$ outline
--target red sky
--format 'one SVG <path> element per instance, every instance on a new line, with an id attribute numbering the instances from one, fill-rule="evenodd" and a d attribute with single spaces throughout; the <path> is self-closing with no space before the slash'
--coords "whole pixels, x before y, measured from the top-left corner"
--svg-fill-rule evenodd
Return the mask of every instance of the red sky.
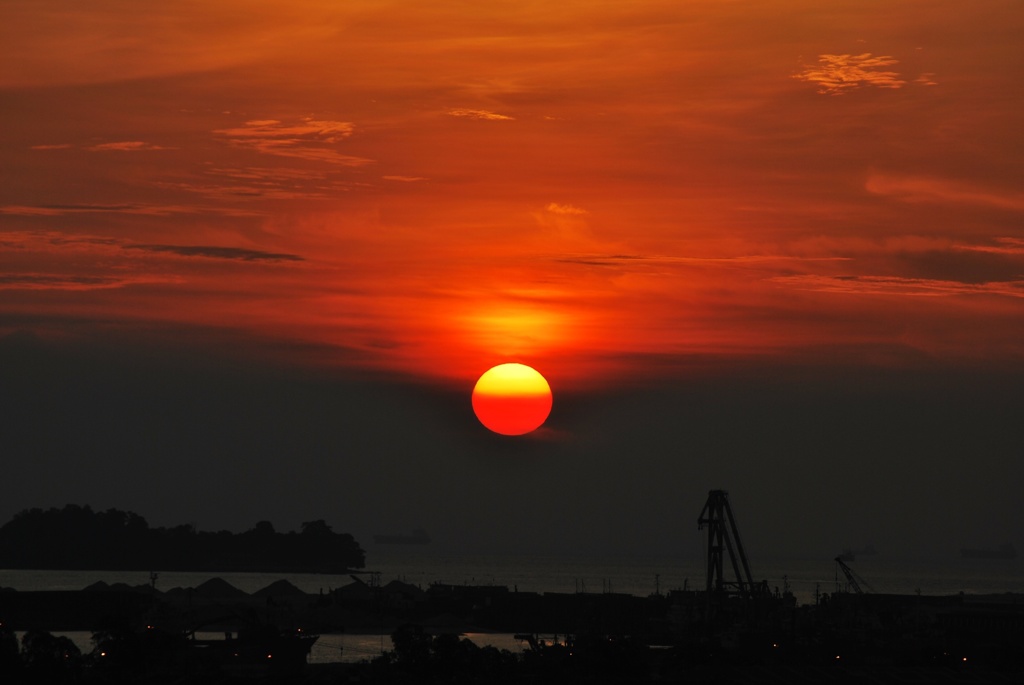
<path id="1" fill-rule="evenodd" d="M 1024 14 L 1019 2 L 783 3 L 751 2 L 530 3 L 292 2 L 170 2 L 143 9 L 129 1 L 38 3 L 24 0 L 5 6 L 0 126 L 5 172 L 0 194 L 1 316 L 30 321 L 41 335 L 88 336 L 88 321 L 141 329 L 162 324 L 197 324 L 340 348 L 337 359 L 466 382 L 498 360 L 530 361 L 562 384 L 647 374 L 647 357 L 836 354 L 858 364 L 915 360 L 1020 362 L 1024 354 L 1024 159 L 1021 130 Z"/>
<path id="2" fill-rule="evenodd" d="M 660 521 L 684 481 L 695 517 L 707 489 L 723 487 L 766 506 L 800 474 L 802 503 L 811 508 L 823 453 L 830 450 L 862 489 L 824 496 L 853 532 L 863 528 L 850 509 L 863 501 L 896 503 L 927 472 L 916 509 L 970 536 L 986 524 L 980 511 L 961 521 L 949 503 L 965 482 L 1006 521 L 1020 520 L 1018 429 L 1003 419 L 1020 408 L 988 382 L 1024 373 L 1024 5 L 1018 0 L 862 2 L 719 0 L 566 1 L 198 0 L 4 0 L 0 40 L 0 342 L 30 340 L 52 350 L 139 347 L 101 392 L 81 380 L 82 405 L 33 405 L 6 388 L 37 382 L 0 375 L 0 408 L 47 429 L 0 438 L 0 451 L 34 461 L 40 479 L 72 462 L 60 485 L 34 490 L 11 478 L 7 507 L 92 503 L 193 515 L 164 487 L 179 475 L 135 473 L 129 455 L 156 449 L 152 435 L 175 435 L 158 449 L 222 469 L 207 482 L 180 481 L 176 493 L 211 487 L 263 453 L 251 500 L 230 515 L 257 521 L 283 479 L 272 459 L 301 445 L 308 455 L 294 485 L 331 482 L 321 471 L 337 453 L 354 454 L 337 475 L 390 502 L 395 528 L 477 526 L 480 537 L 521 502 L 488 492 L 470 454 L 514 448 L 477 441 L 468 395 L 480 372 L 503 361 L 531 363 L 550 380 L 556 398 L 547 436 L 528 444 L 561 466 L 534 494 L 535 531 L 571 510 L 625 521 L 607 501 L 629 489 L 630 511 Z M 207 350 L 251 364 L 253 377 L 280 362 L 330 370 L 345 378 L 385 379 L 379 400 L 353 401 L 343 429 L 332 424 L 338 394 L 297 393 L 257 421 L 231 404 L 169 404 L 176 377 L 146 368 L 168 350 Z M 279 503 L 288 517 L 357 516 L 379 501 L 336 502 L 327 491 Z M 436 512 L 421 490 L 430 463 L 462 479 Z M 390 382 L 459 396 L 450 415 L 435 397 L 385 401 Z M 968 477 L 953 464 L 983 442 L 991 456 Z M 840 377 L 848 385 L 793 388 L 782 369 L 798 369 L 801 382 Z M 858 546 L 871 540 L 837 537 L 819 516 L 818 540 Z M 100 476 L 79 471 L 112 453 L 123 461 Z M 602 470 L 592 488 L 569 486 L 588 465 Z M 614 472 L 615 451 L 630 453 L 636 477 Z M 435 515 L 407 521 L 397 513 L 412 500 Z M 56 371 L 40 371 L 39 387 L 64 387 Z M 251 408 L 253 389 L 239 381 L 237 407 Z M 213 490 L 194 497 L 218 521 Z M 945 451 L 941 473 L 929 471 L 930 451 Z M 744 369 L 768 369 L 747 392 Z M 394 460 L 433 449 L 421 462 Z M 69 448 L 92 456 L 60 461 Z"/>

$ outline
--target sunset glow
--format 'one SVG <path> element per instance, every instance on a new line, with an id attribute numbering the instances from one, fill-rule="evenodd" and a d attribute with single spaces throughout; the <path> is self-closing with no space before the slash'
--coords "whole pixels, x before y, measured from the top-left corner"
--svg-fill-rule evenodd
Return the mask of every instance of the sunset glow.
<path id="1" fill-rule="evenodd" d="M 931 2 L 868 8 L 856 3 L 581 2 L 535 7 L 514 3 L 261 2 L 259 13 L 234 0 L 204 5 L 176 1 L 127 15 L 118 0 L 78 4 L 9 2 L 0 36 L 8 67 L 0 77 L 8 105 L 0 113 L 8 180 L 0 190 L 0 237 L 3 259 L 0 335 L 27 328 L 39 336 L 83 341 L 111 328 L 163 340 L 171 331 L 220 330 L 275 350 L 316 348 L 302 363 L 383 371 L 445 384 L 465 383 L 490 359 L 526 356 L 548 366 L 565 387 L 598 386 L 685 370 L 698 356 L 720 363 L 804 360 L 809 350 L 855 364 L 914 359 L 953 364 L 1024 361 L 1024 261 L 1019 143 L 1019 48 L 992 35 L 1024 26 L 1020 4 L 995 0 L 982 9 Z M 942 39 L 952 26 L 962 38 Z"/>

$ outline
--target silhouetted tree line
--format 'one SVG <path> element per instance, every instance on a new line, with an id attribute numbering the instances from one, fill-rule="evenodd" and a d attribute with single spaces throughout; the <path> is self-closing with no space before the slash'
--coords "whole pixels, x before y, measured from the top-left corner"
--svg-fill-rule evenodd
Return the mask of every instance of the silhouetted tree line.
<path id="1" fill-rule="evenodd" d="M 68 505 L 61 509 L 26 509 L 0 528 L 0 568 L 183 571 L 334 572 L 365 567 L 365 552 L 350 534 L 334 533 L 324 520 L 302 522 L 300 532 L 278 533 L 269 521 L 261 521 L 244 533 L 197 531 L 194 525 L 184 524 L 169 528 L 151 528 L 143 517 L 135 513 L 113 509 L 94 511 L 88 506 Z"/>
<path id="2" fill-rule="evenodd" d="M 83 656 L 77 646 L 67 636 L 55 636 L 46 631 L 30 630 L 24 634 L 20 650 L 15 634 L 0 622 L 0 681 L 6 685 L 55 685 L 81 682 Z"/>
<path id="3" fill-rule="evenodd" d="M 447 685 L 494 685 L 528 683 L 535 685 L 573 685 L 577 683 L 589 685 L 619 685 L 623 683 L 682 682 L 681 673 L 656 668 L 651 651 L 644 646 L 627 641 L 598 638 L 580 643 L 552 645 L 518 654 L 488 646 L 478 647 L 468 639 L 454 634 L 433 635 L 416 624 L 399 626 L 392 636 L 393 649 L 370 661 L 353 666 L 347 682 L 387 685 L 431 685 L 435 683 Z M 733 682 L 725 678 L 714 682 Z"/>

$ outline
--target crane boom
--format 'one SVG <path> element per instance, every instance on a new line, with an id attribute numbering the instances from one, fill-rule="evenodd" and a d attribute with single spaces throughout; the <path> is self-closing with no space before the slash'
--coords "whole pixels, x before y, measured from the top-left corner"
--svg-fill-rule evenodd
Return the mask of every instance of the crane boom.
<path id="1" fill-rule="evenodd" d="M 863 579 L 859 578 L 855 572 L 846 564 L 840 556 L 836 556 L 835 561 L 843 572 L 850 585 L 854 590 L 856 594 L 864 594 L 864 589 L 861 587 L 862 585 L 870 591 L 873 589 Z"/>

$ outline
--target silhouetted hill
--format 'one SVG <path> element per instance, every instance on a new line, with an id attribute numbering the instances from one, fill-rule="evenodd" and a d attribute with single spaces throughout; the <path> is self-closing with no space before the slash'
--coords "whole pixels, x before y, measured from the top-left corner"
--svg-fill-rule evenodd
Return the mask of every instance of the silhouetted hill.
<path id="1" fill-rule="evenodd" d="M 111 509 L 97 513 L 88 506 L 68 505 L 61 509 L 31 509 L 20 512 L 0 528 L 0 568 L 174 571 L 339 572 L 364 567 L 365 552 L 350 534 L 334 533 L 323 520 L 303 522 L 301 532 L 277 533 L 269 522 L 263 520 L 244 533 L 197 531 L 192 525 L 181 525 L 170 528 L 151 528 L 144 518 L 135 513 Z"/>

